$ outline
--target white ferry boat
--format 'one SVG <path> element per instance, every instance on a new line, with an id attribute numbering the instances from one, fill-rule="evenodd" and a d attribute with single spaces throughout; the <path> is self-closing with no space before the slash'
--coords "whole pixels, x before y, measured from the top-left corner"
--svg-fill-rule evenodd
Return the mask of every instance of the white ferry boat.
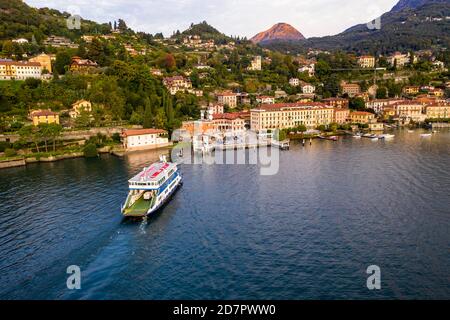
<path id="1" fill-rule="evenodd" d="M 122 212 L 125 217 L 145 217 L 157 211 L 163 204 L 167 202 L 172 195 L 182 183 L 182 178 L 178 171 L 177 164 L 167 162 L 163 155 L 160 162 L 155 163 L 150 166 L 145 168 L 138 174 L 129 180 L 129 193 L 125 203 L 122 207 Z"/>

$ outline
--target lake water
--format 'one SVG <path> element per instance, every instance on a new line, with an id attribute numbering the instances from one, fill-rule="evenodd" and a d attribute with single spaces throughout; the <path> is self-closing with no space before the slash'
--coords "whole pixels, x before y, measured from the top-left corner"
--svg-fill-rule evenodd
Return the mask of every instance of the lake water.
<path id="1" fill-rule="evenodd" d="M 127 194 L 127 179 L 158 158 L 158 152 L 137 153 L 122 159 L 106 155 L 99 159 L 79 159 L 0 170 L 0 298 L 7 299 L 352 299 L 392 298 L 399 299 L 431 298 L 450 299 L 450 131 L 442 131 L 430 138 L 420 138 L 419 132 L 396 131 L 393 141 L 372 141 L 368 139 L 341 138 L 338 142 L 314 141 L 312 145 L 293 144 L 290 151 L 280 153 L 280 170 L 275 176 L 261 176 L 258 165 L 181 165 L 184 185 L 160 213 L 145 222 L 121 219 L 120 208 Z M 66 286 L 66 267 L 77 264 L 82 269 L 81 290 L 69 291 Z M 368 265 L 378 265 L 381 269 L 381 290 L 369 291 L 366 286 Z"/>

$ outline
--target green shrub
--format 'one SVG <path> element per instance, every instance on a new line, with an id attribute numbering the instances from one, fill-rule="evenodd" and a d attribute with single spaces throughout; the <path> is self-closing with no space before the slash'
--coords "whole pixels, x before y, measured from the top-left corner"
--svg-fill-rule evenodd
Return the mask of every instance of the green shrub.
<path id="1" fill-rule="evenodd" d="M 112 140 L 115 142 L 120 143 L 121 139 L 121 138 L 120 134 L 116 132 L 116 134 L 115 132 L 112 136 Z"/>
<path id="2" fill-rule="evenodd" d="M 83 150 L 84 156 L 87 158 L 97 157 L 98 155 L 98 153 L 96 145 L 92 143 L 87 143 L 89 144 L 86 144 Z"/>
<path id="3" fill-rule="evenodd" d="M 19 150 L 25 148 L 27 145 L 28 144 L 22 141 L 18 140 L 19 141 L 14 142 L 12 146 L 14 150 Z"/>
<path id="4" fill-rule="evenodd" d="M 7 148 L 10 148 L 11 144 L 8 142 L 4 141 L 0 141 L 0 152 L 4 152 Z"/>
<path id="5" fill-rule="evenodd" d="M 17 155 L 16 151 L 13 149 L 8 148 L 6 149 L 5 150 L 5 156 L 8 157 L 13 157 Z"/>

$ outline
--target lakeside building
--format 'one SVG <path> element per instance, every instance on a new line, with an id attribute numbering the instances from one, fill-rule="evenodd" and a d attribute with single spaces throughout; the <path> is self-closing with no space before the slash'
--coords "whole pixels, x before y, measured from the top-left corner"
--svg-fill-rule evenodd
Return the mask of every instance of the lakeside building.
<path id="1" fill-rule="evenodd" d="M 355 112 L 350 112 L 349 118 L 351 123 L 355 123 L 368 124 L 376 121 L 375 118 L 375 114 L 369 112 L 361 111 L 353 111 Z"/>
<path id="2" fill-rule="evenodd" d="M 42 53 L 38 55 L 38 56 L 30 58 L 29 61 L 29 62 L 40 63 L 42 70 L 46 70 L 50 73 L 52 73 L 52 56 L 44 53 Z"/>
<path id="3" fill-rule="evenodd" d="M 200 119 L 202 120 L 188 121 L 184 121 L 182 122 L 181 131 L 186 133 L 189 137 L 193 137 L 194 135 L 213 134 L 215 133 L 215 128 L 213 123 L 212 120 Z"/>
<path id="4" fill-rule="evenodd" d="M 403 101 L 395 104 L 394 105 L 396 116 L 404 123 L 409 123 L 410 121 L 419 122 L 423 122 L 425 119 L 427 115 L 423 114 L 424 106 L 423 104 L 413 101 Z"/>
<path id="5" fill-rule="evenodd" d="M 38 126 L 40 124 L 50 124 L 54 123 L 58 124 L 60 123 L 59 114 L 48 109 L 49 110 L 35 110 L 30 112 L 30 117 L 32 120 L 34 126 Z"/>
<path id="6" fill-rule="evenodd" d="M 72 110 L 70 111 L 69 112 L 70 117 L 73 118 L 77 118 L 81 113 L 82 112 L 92 112 L 92 106 L 91 102 L 83 99 L 81 100 L 79 100 L 72 104 Z"/>
<path id="7" fill-rule="evenodd" d="M 361 93 L 361 90 L 359 85 L 354 83 L 342 83 L 341 86 L 342 93 L 343 95 L 346 94 L 350 97 L 354 97 Z"/>
<path id="8" fill-rule="evenodd" d="M 230 91 L 225 91 L 216 94 L 218 102 L 219 103 L 224 105 L 228 105 L 230 108 L 234 108 L 237 107 L 237 94 Z"/>
<path id="9" fill-rule="evenodd" d="M 342 124 L 347 123 L 350 115 L 350 109 L 336 108 L 334 108 L 334 113 L 333 122 L 338 124 Z"/>
<path id="10" fill-rule="evenodd" d="M 262 69 L 262 58 L 261 56 L 257 56 L 252 59 L 251 64 L 248 68 L 249 71 L 261 71 Z"/>
<path id="11" fill-rule="evenodd" d="M 4 60 L 0 60 L 0 80 L 24 80 L 30 78 L 41 79 L 42 68 L 40 63 L 36 62 L 20 61 Z"/>
<path id="12" fill-rule="evenodd" d="M 358 65 L 362 68 L 374 68 L 376 60 L 374 56 L 367 55 L 359 57 L 358 61 Z"/>
<path id="13" fill-rule="evenodd" d="M 330 98 L 322 99 L 322 102 L 335 108 L 341 108 L 345 109 L 349 108 L 349 100 L 344 98 L 335 98 L 334 97 Z"/>
<path id="14" fill-rule="evenodd" d="M 268 104 L 262 105 L 250 111 L 251 117 L 251 129 L 255 131 L 267 130 L 292 128 L 300 125 L 304 125 L 308 128 L 315 128 L 320 125 L 328 125 L 334 121 L 334 108 L 321 103 L 312 102 L 310 103 L 288 103 Z"/>
<path id="15" fill-rule="evenodd" d="M 246 131 L 245 122 L 245 117 L 239 112 L 236 113 L 230 113 L 214 114 L 212 119 L 213 127 L 215 131 L 226 132 L 238 133 Z"/>
<path id="16" fill-rule="evenodd" d="M 171 145 L 167 136 L 167 131 L 160 129 L 133 129 L 131 130 L 124 130 L 122 133 L 122 140 L 123 146 L 126 151 L 135 151 L 153 149 L 165 147 Z"/>
<path id="17" fill-rule="evenodd" d="M 250 112 L 236 112 L 232 113 L 213 114 L 209 113 L 206 117 L 203 112 L 200 120 L 192 121 L 186 121 L 182 122 L 181 131 L 187 133 L 191 137 L 195 135 L 201 135 L 205 134 L 212 135 L 225 132 L 240 133 L 244 132 L 249 124 L 250 120 Z"/>
<path id="18" fill-rule="evenodd" d="M 369 130 L 374 131 L 383 131 L 384 129 L 384 123 L 380 122 L 371 122 L 373 123 L 369 123 Z"/>
<path id="19" fill-rule="evenodd" d="M 275 102 L 275 97 L 267 96 L 258 96 L 256 99 L 257 103 L 262 104 L 274 104 Z"/>
<path id="20" fill-rule="evenodd" d="M 365 104 L 366 108 L 371 109 L 372 109 L 378 114 L 382 114 L 385 107 L 394 105 L 396 103 L 403 101 L 403 99 L 375 99 L 373 100 L 367 101 Z"/>
<path id="21" fill-rule="evenodd" d="M 75 72 L 84 73 L 88 73 L 92 71 L 98 67 L 97 63 L 91 60 L 87 59 L 82 59 L 81 57 L 75 56 L 71 58 L 70 71 Z"/>
<path id="22" fill-rule="evenodd" d="M 426 105 L 425 110 L 425 114 L 427 119 L 446 119 L 450 118 L 450 104 L 446 103 L 438 103 L 434 104 Z"/>
<path id="23" fill-rule="evenodd" d="M 382 115 L 382 119 L 385 120 L 393 119 L 395 117 L 396 113 L 395 107 L 393 106 L 385 106 L 383 109 Z"/>

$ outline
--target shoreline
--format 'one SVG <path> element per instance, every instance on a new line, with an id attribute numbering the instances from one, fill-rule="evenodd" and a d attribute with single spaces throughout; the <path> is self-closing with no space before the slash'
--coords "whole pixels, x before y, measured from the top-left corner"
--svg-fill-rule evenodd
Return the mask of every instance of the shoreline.
<path id="1" fill-rule="evenodd" d="M 0 170 L 4 169 L 27 166 L 28 164 L 45 163 L 49 163 L 56 162 L 69 159 L 85 158 L 84 152 L 70 152 L 59 155 L 51 155 L 46 157 L 42 157 L 30 155 L 29 157 L 23 156 L 15 156 L 10 159 L 0 160 Z M 145 150 L 126 151 L 121 149 L 114 148 L 110 146 L 106 146 L 102 148 L 97 148 L 98 156 L 104 154 L 109 154 L 121 158 L 125 157 L 127 154 L 134 153 L 151 150 L 166 149 L 171 149 L 173 145 Z"/>
<path id="2" fill-rule="evenodd" d="M 46 157 L 42 157 L 30 155 L 29 157 L 23 156 L 15 156 L 10 159 L 0 160 L 0 170 L 10 168 L 27 166 L 28 164 L 43 163 L 50 163 L 70 159 L 83 158 L 85 157 L 83 152 L 70 152 L 60 155 L 51 155 Z M 144 150 L 126 151 L 122 149 L 118 149 L 111 146 L 107 146 L 97 149 L 99 156 L 102 154 L 109 154 L 121 158 L 125 157 L 128 154 L 136 153 L 150 150 L 165 149 L 170 149 L 174 147 L 174 145 L 159 148 Z M 292 141 L 297 141 L 313 139 L 319 139 L 318 134 L 305 134 L 288 134 L 287 138 Z M 320 134 L 327 137 L 330 136 L 348 136 L 352 134 L 347 131 L 340 131 L 336 132 L 324 132 Z M 416 130 L 420 128 L 410 129 L 411 130 Z"/>

